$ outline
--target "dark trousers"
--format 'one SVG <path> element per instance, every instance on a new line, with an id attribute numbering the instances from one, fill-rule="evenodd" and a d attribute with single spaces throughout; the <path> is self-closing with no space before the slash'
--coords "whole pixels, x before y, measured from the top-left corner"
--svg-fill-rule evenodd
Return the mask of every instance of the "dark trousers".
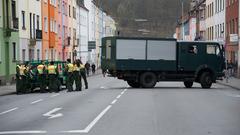
<path id="1" fill-rule="evenodd" d="M 74 81 L 76 85 L 76 91 L 81 91 L 82 87 L 81 80 L 81 76 L 79 71 L 74 71 L 73 74 Z"/>
<path id="2" fill-rule="evenodd" d="M 40 77 L 38 78 L 40 83 L 40 90 L 41 92 L 45 92 L 46 86 L 46 75 L 45 74 L 41 74 L 37 77 Z"/>
<path id="3" fill-rule="evenodd" d="M 53 74 L 49 74 L 48 78 L 49 76 L 49 92 L 58 92 L 59 90 L 59 86 L 58 79 L 57 75 Z"/>
<path id="4" fill-rule="evenodd" d="M 85 70 L 81 70 L 80 73 L 82 78 L 83 78 L 86 90 L 87 88 L 88 90 L 88 84 Z"/>
<path id="5" fill-rule="evenodd" d="M 68 91 L 73 91 L 73 81 L 74 81 L 73 77 L 73 73 L 69 72 L 68 71 L 66 78 L 66 83 Z"/>
<path id="6" fill-rule="evenodd" d="M 23 75 L 21 75 L 17 77 L 16 82 L 16 90 L 17 94 L 26 93 L 27 93 L 28 89 L 27 91 L 27 77 Z"/>

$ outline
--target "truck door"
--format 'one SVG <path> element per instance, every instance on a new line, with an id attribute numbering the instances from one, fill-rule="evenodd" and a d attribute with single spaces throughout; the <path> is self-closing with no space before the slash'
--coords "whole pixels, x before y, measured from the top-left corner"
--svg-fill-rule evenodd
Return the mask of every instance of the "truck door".
<path id="1" fill-rule="evenodd" d="M 200 43 L 186 42 L 181 42 L 179 43 L 178 44 L 178 71 L 181 71 L 194 72 L 203 61 L 202 53 L 204 49 L 201 45 Z"/>

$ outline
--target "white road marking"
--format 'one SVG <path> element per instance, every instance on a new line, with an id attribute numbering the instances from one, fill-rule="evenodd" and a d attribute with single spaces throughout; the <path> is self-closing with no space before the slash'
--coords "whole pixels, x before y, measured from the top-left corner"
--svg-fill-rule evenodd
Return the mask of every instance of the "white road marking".
<path id="1" fill-rule="evenodd" d="M 31 102 L 31 104 L 35 104 L 39 102 L 43 101 L 43 99 L 41 99 Z"/>
<path id="2" fill-rule="evenodd" d="M 105 89 L 105 87 L 103 86 L 101 86 L 100 89 Z"/>
<path id="3" fill-rule="evenodd" d="M 86 131 L 88 133 L 92 128 L 104 115 L 112 106 L 111 105 L 107 106 L 95 119 L 83 130 Z"/>
<path id="4" fill-rule="evenodd" d="M 107 111 L 111 108 L 113 104 L 115 104 L 121 96 L 122 95 L 128 90 L 126 89 L 124 89 L 123 93 L 122 91 L 120 96 L 119 94 L 111 103 L 112 105 L 109 105 L 92 121 L 84 130 L 73 130 L 65 131 L 61 131 L 61 133 L 77 133 L 75 134 L 84 133 L 88 133 L 94 126 L 104 115 L 104 113 L 105 115 Z"/>
<path id="5" fill-rule="evenodd" d="M 116 98 L 115 100 L 113 100 L 111 104 L 113 105 L 114 104 L 118 101 L 117 100 Z"/>
<path id="6" fill-rule="evenodd" d="M 61 131 L 61 133 L 77 133 L 75 134 L 84 133 L 89 133 L 87 131 L 83 130 L 71 130 L 69 131 Z"/>
<path id="7" fill-rule="evenodd" d="M 61 95 L 59 94 L 55 94 L 51 96 L 49 97 L 51 98 Z"/>
<path id="8" fill-rule="evenodd" d="M 6 111 L 0 113 L 0 115 L 2 115 L 13 111 L 18 109 L 18 107 L 14 108 L 13 108 Z"/>
<path id="9" fill-rule="evenodd" d="M 119 99 L 121 96 L 122 95 L 119 95 L 115 98 Z"/>
<path id="10" fill-rule="evenodd" d="M 60 113 L 54 114 L 52 113 L 54 113 L 62 109 L 63 108 L 56 108 L 42 115 L 50 118 L 47 119 L 51 119 L 61 117 L 64 115 Z"/>
<path id="11" fill-rule="evenodd" d="M 0 131 L 0 134 L 4 135 L 9 134 L 44 134 L 48 132 L 46 131 Z"/>

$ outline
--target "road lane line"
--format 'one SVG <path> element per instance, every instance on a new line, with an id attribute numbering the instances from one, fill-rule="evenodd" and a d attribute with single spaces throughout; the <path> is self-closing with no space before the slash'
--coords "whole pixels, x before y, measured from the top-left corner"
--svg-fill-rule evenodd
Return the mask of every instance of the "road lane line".
<path id="1" fill-rule="evenodd" d="M 31 102 L 31 104 L 35 104 L 39 102 L 43 101 L 43 99 L 41 99 Z"/>
<path id="2" fill-rule="evenodd" d="M 113 106 L 109 105 L 95 118 L 84 130 L 85 131 L 88 133 L 92 128 L 104 115 L 104 114 Z"/>
<path id="3" fill-rule="evenodd" d="M 115 100 L 113 100 L 111 104 L 113 105 L 114 104 L 118 101 L 117 100 L 116 98 Z"/>
<path id="4" fill-rule="evenodd" d="M 71 130 L 69 131 L 62 131 L 59 133 L 77 133 L 75 134 L 84 133 L 89 133 L 87 131 L 83 130 Z"/>
<path id="5" fill-rule="evenodd" d="M 48 132 L 46 131 L 0 131 L 0 133 L 1 135 L 12 134 L 44 134 Z"/>
<path id="6" fill-rule="evenodd" d="M 103 86 L 101 86 L 100 89 L 105 89 L 105 87 Z"/>
<path id="7" fill-rule="evenodd" d="M 119 99 L 121 96 L 122 95 L 119 95 L 115 98 Z"/>
<path id="8" fill-rule="evenodd" d="M 113 105 L 118 101 L 117 99 L 119 99 L 127 90 L 128 89 L 123 89 L 125 90 L 121 92 L 121 94 L 116 97 L 116 99 L 114 99 L 111 103 L 111 105 L 108 105 L 95 119 L 83 130 L 76 130 L 62 131 L 59 133 L 74 133 L 72 134 L 77 133 L 75 134 L 84 133 L 88 133 L 94 126 L 107 112 L 112 106 Z"/>
<path id="9" fill-rule="evenodd" d="M 18 109 L 18 107 L 15 108 L 11 109 L 10 109 L 6 111 L 0 113 L 0 115 L 2 115 L 13 111 Z"/>
<path id="10" fill-rule="evenodd" d="M 59 93 L 57 94 L 55 94 L 49 97 L 51 98 L 61 95 Z"/>

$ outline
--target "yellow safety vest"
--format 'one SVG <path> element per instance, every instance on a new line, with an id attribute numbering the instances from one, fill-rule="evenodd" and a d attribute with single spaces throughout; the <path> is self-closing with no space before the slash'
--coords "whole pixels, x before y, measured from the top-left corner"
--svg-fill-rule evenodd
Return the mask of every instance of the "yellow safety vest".
<path id="1" fill-rule="evenodd" d="M 80 67 L 79 67 L 76 65 L 74 65 L 74 67 L 73 71 L 80 71 Z"/>
<path id="2" fill-rule="evenodd" d="M 21 75 L 25 75 L 25 73 L 26 67 L 24 65 L 20 65 L 22 66 L 19 66 L 19 70 L 20 70 L 19 74 Z"/>
<path id="3" fill-rule="evenodd" d="M 44 65 L 38 65 L 37 68 L 39 74 L 43 74 Z"/>
<path id="4" fill-rule="evenodd" d="M 74 65 L 70 63 L 66 65 L 68 66 L 68 72 L 73 72 L 74 70 Z"/>
<path id="5" fill-rule="evenodd" d="M 84 69 L 86 67 L 82 64 L 80 64 L 80 69 Z"/>
<path id="6" fill-rule="evenodd" d="M 48 65 L 48 73 L 51 74 L 56 74 L 56 67 L 54 65 L 50 65 L 49 67 Z"/>

